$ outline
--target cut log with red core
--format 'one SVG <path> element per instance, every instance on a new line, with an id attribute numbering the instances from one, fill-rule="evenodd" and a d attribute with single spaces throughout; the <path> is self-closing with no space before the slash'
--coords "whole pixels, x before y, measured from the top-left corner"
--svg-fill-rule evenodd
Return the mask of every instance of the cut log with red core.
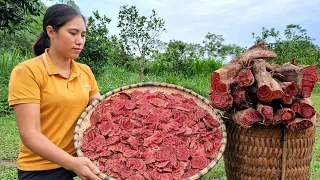
<path id="1" fill-rule="evenodd" d="M 209 94 L 210 102 L 210 103 L 213 107 L 223 111 L 227 110 L 231 108 L 233 103 L 233 96 L 228 93 L 216 93 L 212 92 Z"/>
<path id="2" fill-rule="evenodd" d="M 287 124 L 294 120 L 296 117 L 295 113 L 292 109 L 288 108 L 283 108 L 279 109 L 275 114 L 274 117 L 274 121 L 273 125 L 280 124 Z"/>
<path id="3" fill-rule="evenodd" d="M 292 104 L 293 98 L 294 97 L 298 95 L 299 91 L 299 90 L 295 82 L 284 82 L 280 83 L 280 85 L 284 93 L 283 97 L 282 98 L 282 99 L 285 105 L 286 104 Z"/>
<path id="4" fill-rule="evenodd" d="M 271 106 L 260 104 L 262 103 L 258 103 L 256 108 L 258 112 L 262 115 L 262 121 L 261 123 L 267 126 L 272 125 L 273 123 L 273 119 L 274 115 L 273 108 Z"/>
<path id="5" fill-rule="evenodd" d="M 299 93 L 303 98 L 307 98 L 310 97 L 313 90 L 315 84 L 318 80 L 318 76 L 317 71 L 318 68 L 317 65 L 300 66 L 289 63 L 285 63 L 281 68 L 282 69 L 276 69 L 275 74 L 274 72 L 273 76 L 281 81 L 288 82 L 292 82 L 292 81 L 296 83 L 299 89 Z"/>
<path id="6" fill-rule="evenodd" d="M 257 59 L 259 60 L 255 60 L 253 67 L 254 76 L 256 80 L 258 88 L 258 99 L 261 101 L 266 102 L 270 102 L 274 99 L 277 99 L 282 97 L 284 93 L 278 82 L 273 79 L 271 75 L 266 69 L 265 61 L 262 59 Z"/>
<path id="7" fill-rule="evenodd" d="M 306 130 L 306 129 L 314 127 L 316 123 L 316 115 L 315 115 L 311 118 L 297 118 L 285 126 L 291 131 L 297 131 Z"/>
<path id="8" fill-rule="evenodd" d="M 211 73 L 211 87 L 214 93 L 224 93 L 229 92 L 230 86 L 235 82 L 234 80 L 241 70 L 242 69 L 242 65 L 238 63 L 232 63 L 234 64 L 229 64 L 225 66 L 224 66 L 217 70 Z"/>
<path id="9" fill-rule="evenodd" d="M 264 42 L 259 42 L 257 43 L 251 47 L 238 57 L 235 58 L 231 60 L 231 63 L 238 62 L 245 66 L 249 66 L 250 62 L 253 60 L 258 59 L 275 58 L 277 57 L 277 54 L 265 46 Z"/>
<path id="10" fill-rule="evenodd" d="M 313 91 L 315 83 L 319 82 L 320 76 L 317 72 L 318 65 L 300 65 L 296 63 L 296 58 L 291 59 L 291 61 L 281 66 L 277 64 L 265 61 L 268 59 L 276 58 L 277 54 L 265 46 L 264 42 L 259 42 L 252 46 L 239 56 L 233 59 L 225 66 L 211 73 L 211 81 L 210 104 L 215 108 L 224 111 L 225 117 L 235 121 L 240 125 L 247 128 L 251 126 L 256 119 L 259 123 L 267 126 L 281 124 L 287 124 L 291 123 L 290 127 L 295 128 L 306 121 L 316 114 L 314 107 L 308 99 Z M 296 124 L 292 122 L 296 119 Z"/>
<path id="11" fill-rule="evenodd" d="M 253 85 L 255 81 L 254 77 L 250 69 L 246 69 L 242 71 L 241 71 L 235 79 L 235 83 L 236 81 L 240 87 L 247 87 Z"/>
<path id="12" fill-rule="evenodd" d="M 239 86 L 233 86 L 231 89 L 231 93 L 233 97 L 233 103 L 235 104 L 233 104 L 236 108 L 238 110 L 242 110 L 247 108 L 252 107 L 252 106 L 251 102 L 247 99 L 246 94 L 246 93 L 245 89 Z"/>
<path id="13" fill-rule="evenodd" d="M 315 84 L 318 80 L 317 68 L 319 68 L 315 65 L 311 66 L 310 66 L 303 68 L 302 69 L 302 77 L 301 90 L 301 94 L 303 98 L 307 98 L 311 96 L 313 89 Z"/>
<path id="14" fill-rule="evenodd" d="M 259 112 L 253 108 L 249 108 L 244 110 L 238 111 L 236 111 L 235 114 L 232 115 L 233 120 L 235 120 L 235 122 L 245 128 L 249 128 L 256 122 L 261 122 L 262 120 L 262 118 Z"/>
<path id="15" fill-rule="evenodd" d="M 315 111 L 314 107 L 310 99 L 309 98 L 305 98 L 303 99 L 299 99 L 293 103 L 292 107 L 291 108 L 293 111 L 301 115 L 305 118 L 310 118 L 314 116 L 316 112 Z"/>

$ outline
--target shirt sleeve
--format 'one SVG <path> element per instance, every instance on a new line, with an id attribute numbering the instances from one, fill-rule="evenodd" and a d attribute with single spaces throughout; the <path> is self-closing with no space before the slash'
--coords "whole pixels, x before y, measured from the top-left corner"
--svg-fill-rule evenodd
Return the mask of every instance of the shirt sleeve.
<path id="1" fill-rule="evenodd" d="M 22 64 L 18 65 L 12 70 L 8 87 L 8 100 L 9 106 L 12 106 L 16 104 L 29 103 L 40 103 L 41 98 L 40 95 L 40 89 L 35 77 L 31 70 L 26 66 Z"/>
<path id="2" fill-rule="evenodd" d="M 91 90 L 89 94 L 89 98 L 90 97 L 98 92 L 99 92 L 99 88 L 95 77 L 90 67 L 88 65 L 87 67 L 90 78 L 90 84 Z"/>

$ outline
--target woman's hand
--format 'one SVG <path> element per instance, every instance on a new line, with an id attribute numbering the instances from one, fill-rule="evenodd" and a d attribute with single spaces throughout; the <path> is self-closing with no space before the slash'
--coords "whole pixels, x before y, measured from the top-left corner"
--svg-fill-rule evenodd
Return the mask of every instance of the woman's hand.
<path id="1" fill-rule="evenodd" d="M 84 157 L 73 157 L 73 160 L 71 161 L 70 168 L 67 168 L 70 170 L 74 172 L 83 180 L 101 180 L 98 175 L 100 173 L 99 168 L 92 163 L 88 158 Z"/>

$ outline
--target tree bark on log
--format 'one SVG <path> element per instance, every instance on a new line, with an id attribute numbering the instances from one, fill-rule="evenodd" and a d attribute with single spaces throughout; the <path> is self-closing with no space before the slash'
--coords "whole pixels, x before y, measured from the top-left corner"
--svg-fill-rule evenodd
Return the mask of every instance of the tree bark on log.
<path id="1" fill-rule="evenodd" d="M 224 111 L 230 109 L 232 106 L 233 102 L 233 98 L 231 94 L 227 93 L 216 93 L 212 92 L 209 94 L 210 104 L 215 108 Z"/>
<path id="2" fill-rule="evenodd" d="M 233 104 L 237 110 L 241 110 L 246 109 L 252 107 L 252 104 L 249 98 L 247 98 L 247 95 L 245 89 L 237 85 L 238 86 L 233 86 L 231 89 L 231 93 L 233 97 Z"/>
<path id="3" fill-rule="evenodd" d="M 270 102 L 274 99 L 277 99 L 282 97 L 284 93 L 283 93 L 282 89 L 278 83 L 278 82 L 273 79 L 271 75 L 266 69 L 265 61 L 262 59 L 257 59 L 259 60 L 255 60 L 253 67 L 254 76 L 256 80 L 258 88 L 258 99 L 261 101 L 266 102 Z"/>
<path id="4" fill-rule="evenodd" d="M 249 108 L 244 110 L 238 111 L 236 111 L 235 114 L 232 115 L 232 117 L 236 122 L 238 124 L 245 128 L 247 128 L 251 127 L 253 123 L 257 122 L 261 122 L 262 120 L 262 118 L 259 112 L 253 108 Z"/>
<path id="5" fill-rule="evenodd" d="M 285 63 L 280 69 L 276 69 L 274 75 L 273 73 L 273 77 L 274 77 L 281 81 L 286 82 L 295 82 L 297 85 L 299 89 L 299 93 L 301 97 L 306 98 L 310 97 L 313 90 L 315 84 L 318 80 L 318 76 L 317 71 L 318 68 L 317 65 L 301 66 L 296 65 L 289 63 Z"/>
<path id="6" fill-rule="evenodd" d="M 291 131 L 297 131 L 306 130 L 306 129 L 314 127 L 316 124 L 316 115 L 312 116 L 314 117 L 308 118 L 297 118 L 285 126 Z"/>
<path id="7" fill-rule="evenodd" d="M 241 87 L 248 87 L 254 84 L 255 80 L 253 75 L 250 69 L 246 69 L 244 70 L 239 72 L 238 76 L 235 78 L 235 82 Z"/>
<path id="8" fill-rule="evenodd" d="M 256 108 L 259 113 L 260 113 L 262 117 L 262 121 L 261 124 L 268 126 L 273 124 L 273 119 L 274 115 L 273 108 L 271 106 L 260 104 L 262 103 L 258 103 Z"/>
<path id="9" fill-rule="evenodd" d="M 292 81 L 293 82 L 284 82 L 280 83 L 280 85 L 284 93 L 283 97 L 282 98 L 282 99 L 284 103 L 284 104 L 288 104 L 288 105 L 292 104 L 293 100 L 293 97 L 297 96 L 299 92 L 299 90 L 296 84 Z"/>
<path id="10" fill-rule="evenodd" d="M 265 46 L 264 42 L 259 42 L 257 43 L 251 47 L 238 57 L 235 58 L 231 60 L 231 63 L 237 62 L 242 64 L 244 66 L 249 66 L 252 61 L 256 59 L 260 59 L 275 58 L 277 57 L 277 54 Z"/>
<path id="11" fill-rule="evenodd" d="M 296 118 L 295 112 L 292 109 L 288 108 L 282 108 L 280 109 L 276 112 L 274 116 L 274 120 L 273 125 L 282 124 L 287 124 L 292 121 Z"/>
<path id="12" fill-rule="evenodd" d="M 238 63 L 232 63 L 234 64 L 229 64 L 211 73 L 211 87 L 213 92 L 216 93 L 224 93 L 229 92 L 230 88 L 233 83 L 235 83 L 235 80 L 234 80 L 238 74 L 241 70 L 242 69 L 242 65 Z"/>
<path id="13" fill-rule="evenodd" d="M 293 104 L 291 108 L 294 112 L 299 114 L 300 115 L 305 118 L 309 118 L 313 117 L 316 113 L 313 105 L 310 99 L 309 98 L 306 98 L 302 99 L 297 99 Z"/>

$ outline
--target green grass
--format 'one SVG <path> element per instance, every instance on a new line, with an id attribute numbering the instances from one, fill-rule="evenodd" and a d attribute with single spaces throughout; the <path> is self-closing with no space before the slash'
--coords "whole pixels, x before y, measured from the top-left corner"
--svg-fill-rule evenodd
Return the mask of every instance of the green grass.
<path id="1" fill-rule="evenodd" d="M 15 159 L 16 159 L 19 148 L 19 136 L 17 128 L 16 123 L 13 116 L 11 114 L 10 116 L 2 117 L 0 119 L 0 150 L 1 148 L 0 155 L 0 179 L 3 180 L 7 180 L 17 179 L 17 174 L 15 166 Z"/>
<path id="2" fill-rule="evenodd" d="M 311 98 L 310 98 L 314 106 L 317 113 L 320 114 L 320 94 L 314 94 L 314 96 L 313 94 Z"/>
<path id="3" fill-rule="evenodd" d="M 8 116 L 1 118 L 0 125 L 0 150 L 1 148 L 0 155 L 1 159 L 10 160 L 11 160 L 17 157 L 17 153 L 19 149 L 19 143 L 18 143 L 20 139 L 19 136 L 17 129 L 16 122 L 14 121 L 14 117 L 15 116 L 12 115 Z"/>
<path id="4" fill-rule="evenodd" d="M 208 93 L 210 86 L 210 74 L 202 74 L 191 77 L 186 77 L 180 74 L 175 74 L 163 72 L 161 75 L 155 75 L 151 73 L 144 76 L 143 82 L 163 82 L 175 84 L 192 90 L 207 98 L 208 97 Z M 129 72 L 124 69 L 119 68 L 110 66 L 103 75 L 97 78 L 98 83 L 101 93 L 104 94 L 111 90 L 124 86 L 141 82 L 137 73 Z"/>
<path id="5" fill-rule="evenodd" d="M 314 145 L 312 158 L 311 165 L 311 179 L 316 180 L 320 179 L 320 134 L 319 123 L 318 126 L 316 130 L 315 140 L 315 144 Z"/>

